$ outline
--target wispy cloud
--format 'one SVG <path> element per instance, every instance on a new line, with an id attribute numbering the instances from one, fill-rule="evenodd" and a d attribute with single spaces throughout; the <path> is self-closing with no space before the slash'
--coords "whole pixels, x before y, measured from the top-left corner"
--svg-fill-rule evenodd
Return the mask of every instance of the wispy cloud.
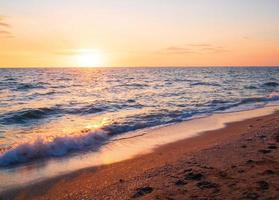
<path id="1" fill-rule="evenodd" d="M 163 52 L 167 53 L 182 54 L 194 53 L 196 52 L 192 52 L 194 51 L 190 48 L 176 46 L 173 46 L 163 49 Z"/>
<path id="2" fill-rule="evenodd" d="M 190 43 L 192 44 L 188 44 L 188 46 L 195 47 L 211 47 L 212 45 L 213 44 L 205 43 Z"/>
<path id="3" fill-rule="evenodd" d="M 0 34 L 5 35 L 10 35 L 11 33 L 11 32 L 3 30 L 0 30 Z"/>
<path id="4" fill-rule="evenodd" d="M 4 27 L 9 28 L 10 26 L 10 24 L 5 21 L 6 17 L 1 15 L 0 16 L 0 27 Z"/>
<path id="5" fill-rule="evenodd" d="M 61 50 L 53 52 L 54 54 L 58 55 L 69 56 L 76 55 L 82 53 L 90 53 L 98 51 L 94 49 L 63 49 L 65 50 Z"/>
<path id="6" fill-rule="evenodd" d="M 6 23 L 0 21 L 0 26 L 4 27 L 8 27 L 6 28 L 10 27 L 10 24 Z"/>
<path id="7" fill-rule="evenodd" d="M 14 38 L 14 36 L 10 31 L 0 30 L 0 38 Z"/>
<path id="8" fill-rule="evenodd" d="M 10 30 L 11 25 L 4 20 L 6 19 L 5 16 L 0 15 L 0 37 L 3 38 L 12 38 L 14 37 Z"/>
<path id="9" fill-rule="evenodd" d="M 206 43 L 190 43 L 192 44 L 188 44 L 181 46 L 171 46 L 161 50 L 160 53 L 173 54 L 192 54 L 211 53 L 223 53 L 228 51 L 227 49 L 222 46 Z"/>

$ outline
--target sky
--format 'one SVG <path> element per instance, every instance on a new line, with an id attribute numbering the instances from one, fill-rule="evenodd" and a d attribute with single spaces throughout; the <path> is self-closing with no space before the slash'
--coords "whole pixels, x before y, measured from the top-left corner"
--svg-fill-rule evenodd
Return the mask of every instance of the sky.
<path id="1" fill-rule="evenodd" d="M 96 67 L 133 66 L 279 66 L 279 0 L 273 0 L 77 0 L 50 0 L 46 1 L 30 0 L 0 0 L 0 67 L 65 67 L 88 66 Z"/>

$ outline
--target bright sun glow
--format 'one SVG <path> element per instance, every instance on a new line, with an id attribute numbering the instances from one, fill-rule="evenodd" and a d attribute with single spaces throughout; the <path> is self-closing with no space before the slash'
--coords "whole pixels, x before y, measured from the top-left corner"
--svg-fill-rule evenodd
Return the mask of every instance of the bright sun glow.
<path id="1" fill-rule="evenodd" d="M 87 51 L 80 51 L 75 57 L 75 61 L 79 68 L 80 67 L 100 67 L 104 64 L 103 61 L 103 57 L 101 53 L 96 51 L 91 51 L 85 50 Z"/>

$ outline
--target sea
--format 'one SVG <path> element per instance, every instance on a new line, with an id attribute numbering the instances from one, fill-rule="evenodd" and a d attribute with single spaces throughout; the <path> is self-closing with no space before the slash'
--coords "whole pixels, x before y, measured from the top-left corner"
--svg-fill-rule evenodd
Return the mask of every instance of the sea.
<path id="1" fill-rule="evenodd" d="M 135 131 L 173 124 L 218 113 L 248 110 L 262 107 L 271 102 L 279 101 L 279 68 L 273 67 L 205 67 L 201 68 L 189 67 L 144 67 L 140 68 L 125 67 L 121 68 L 24 68 L 12 69 L 4 68 L 0 69 L 0 170 L 8 170 L 49 159 L 60 159 L 89 152 L 98 152 L 101 147 L 125 134 L 125 137 Z"/>

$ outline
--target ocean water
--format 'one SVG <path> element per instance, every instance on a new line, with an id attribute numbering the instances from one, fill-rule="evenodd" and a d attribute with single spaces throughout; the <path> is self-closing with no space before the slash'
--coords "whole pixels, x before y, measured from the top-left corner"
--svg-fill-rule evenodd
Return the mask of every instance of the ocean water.
<path id="1" fill-rule="evenodd" d="M 94 69 L 74 68 L 52 69 L 0 69 L 0 168 L 7 168 L 41 160 L 65 157 L 86 152 L 97 152 L 99 148 L 123 134 L 138 130 L 175 123 L 219 112 L 229 112 L 252 109 L 262 107 L 270 102 L 279 101 L 279 68 L 241 68 L 222 68 L 114 68 Z"/>

